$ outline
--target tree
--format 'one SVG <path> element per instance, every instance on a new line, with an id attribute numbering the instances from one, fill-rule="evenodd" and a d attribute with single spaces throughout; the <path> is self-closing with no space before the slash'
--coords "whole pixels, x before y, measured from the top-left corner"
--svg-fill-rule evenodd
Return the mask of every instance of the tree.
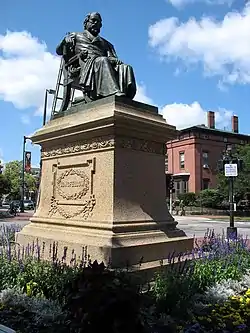
<path id="1" fill-rule="evenodd" d="M 4 172 L 4 176 L 9 180 L 11 184 L 11 188 L 9 194 L 9 195 L 11 198 L 12 199 L 20 199 L 21 178 L 22 166 L 22 161 L 18 161 L 17 160 L 6 163 L 6 164 Z"/>
<path id="2" fill-rule="evenodd" d="M 223 196 L 221 194 L 219 190 L 213 189 L 206 189 L 204 190 L 203 190 L 199 193 L 198 198 L 199 201 L 201 206 L 203 207 L 212 208 L 218 208 L 221 204 L 223 200 Z"/>
<path id="3" fill-rule="evenodd" d="M 234 183 L 234 193 L 236 201 L 243 199 L 246 193 L 250 192 L 250 144 L 242 146 L 238 146 L 234 155 L 243 160 L 243 170 L 239 172 L 237 177 L 235 178 Z M 218 175 L 218 184 L 217 188 L 222 195 L 223 195 L 224 199 L 228 201 L 229 193 L 229 185 L 227 177 L 224 176 L 224 172 L 223 172 Z"/>
<path id="4" fill-rule="evenodd" d="M 26 188 L 30 191 L 35 191 L 37 190 L 36 179 L 34 176 L 35 175 L 29 174 L 25 174 L 25 182 Z"/>
<path id="5" fill-rule="evenodd" d="M 193 192 L 188 192 L 186 193 L 182 193 L 178 195 L 178 199 L 183 201 L 184 206 L 191 206 L 195 204 L 196 200 L 196 194 Z"/>
<path id="6" fill-rule="evenodd" d="M 22 177 L 22 161 L 19 161 L 15 160 L 17 161 L 12 161 L 6 164 L 5 168 L 4 175 L 8 180 L 10 182 L 11 186 L 9 193 L 10 197 L 15 200 L 19 200 L 21 197 Z M 35 191 L 36 189 L 36 178 L 31 174 L 25 174 L 25 188 L 29 191 Z"/>
<path id="7" fill-rule="evenodd" d="M 0 174 L 0 198 L 1 198 L 3 194 L 8 194 L 10 192 L 11 188 L 11 184 L 9 180 L 9 179 L 2 174 Z"/>

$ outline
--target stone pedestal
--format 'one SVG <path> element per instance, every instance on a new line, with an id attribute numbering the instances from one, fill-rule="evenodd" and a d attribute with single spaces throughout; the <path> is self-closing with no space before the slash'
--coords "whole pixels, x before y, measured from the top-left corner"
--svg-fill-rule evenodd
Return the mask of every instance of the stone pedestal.
<path id="1" fill-rule="evenodd" d="M 22 245 L 30 243 L 38 238 L 40 243 L 44 242 L 47 247 L 55 241 L 58 245 L 58 258 L 62 256 L 64 246 L 71 252 L 73 248 L 78 258 L 81 256 L 83 247 L 87 247 L 88 254 L 92 260 L 104 261 L 105 264 L 111 263 L 112 267 L 123 267 L 127 265 L 137 265 L 141 260 L 144 264 L 156 262 L 158 266 L 160 260 L 167 258 L 170 252 L 183 252 L 193 247 L 193 239 L 185 236 L 184 232 L 176 228 L 177 224 L 169 212 L 166 203 L 165 160 L 165 142 L 176 136 L 176 129 L 166 123 L 155 107 L 113 96 L 85 105 L 72 106 L 69 114 L 51 121 L 33 135 L 32 142 L 42 146 L 42 173 L 39 204 L 30 224 L 24 227 L 17 237 L 17 242 Z"/>

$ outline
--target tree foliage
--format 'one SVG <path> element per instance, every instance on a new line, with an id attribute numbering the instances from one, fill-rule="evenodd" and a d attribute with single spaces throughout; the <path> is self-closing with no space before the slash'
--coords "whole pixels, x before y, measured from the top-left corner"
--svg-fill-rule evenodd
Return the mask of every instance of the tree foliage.
<path id="1" fill-rule="evenodd" d="M 9 180 L 5 175 L 1 174 L 0 175 L 0 198 L 1 198 L 3 194 L 7 194 L 9 193 L 11 188 L 11 184 Z"/>
<path id="2" fill-rule="evenodd" d="M 223 200 L 223 196 L 221 194 L 219 190 L 215 189 L 206 189 L 202 191 L 201 191 L 198 196 L 198 201 L 199 201 L 201 206 L 203 207 L 212 208 L 218 208 L 221 204 Z"/>
<path id="3" fill-rule="evenodd" d="M 5 168 L 4 175 L 9 182 L 10 182 L 10 189 L 9 194 L 10 198 L 15 199 L 20 199 L 20 196 L 22 184 L 22 161 L 18 161 L 16 160 L 8 163 L 7 163 Z M 36 189 L 36 181 L 35 177 L 31 174 L 25 174 L 25 188 L 30 191 L 35 191 Z"/>
<path id="4" fill-rule="evenodd" d="M 186 193 L 181 193 L 178 195 L 178 199 L 183 201 L 184 206 L 191 206 L 195 204 L 196 200 L 196 194 L 193 192 L 188 192 Z"/>

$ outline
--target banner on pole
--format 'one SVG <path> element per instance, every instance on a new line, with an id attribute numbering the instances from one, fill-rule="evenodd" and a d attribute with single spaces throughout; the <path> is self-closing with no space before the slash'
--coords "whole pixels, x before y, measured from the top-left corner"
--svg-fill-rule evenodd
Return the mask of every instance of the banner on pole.
<path id="1" fill-rule="evenodd" d="M 31 152 L 27 152 L 26 150 L 25 155 L 25 171 L 26 173 L 30 173 L 31 171 Z"/>

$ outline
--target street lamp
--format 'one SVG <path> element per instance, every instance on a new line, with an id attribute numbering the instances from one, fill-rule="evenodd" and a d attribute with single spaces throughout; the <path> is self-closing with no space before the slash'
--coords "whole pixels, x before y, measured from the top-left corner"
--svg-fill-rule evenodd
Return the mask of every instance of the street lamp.
<path id="1" fill-rule="evenodd" d="M 227 239 L 236 239 L 237 237 L 237 227 L 235 227 L 234 220 L 234 181 L 237 176 L 239 171 L 242 171 L 243 167 L 243 163 L 242 159 L 239 159 L 233 152 L 232 146 L 228 146 L 222 158 L 222 160 L 219 160 L 219 169 L 220 171 L 224 171 L 224 175 L 228 178 L 229 188 L 229 201 L 230 221 L 230 225 L 227 229 Z"/>
<path id="2" fill-rule="evenodd" d="M 55 90 L 51 89 L 47 89 L 45 90 L 44 105 L 43 120 L 43 127 L 46 123 L 47 109 L 47 105 L 48 93 L 49 95 L 53 95 L 57 92 Z"/>
<path id="3" fill-rule="evenodd" d="M 2 171 L 4 167 L 3 168 L 2 161 L 0 159 L 0 174 L 2 174 Z"/>
<path id="4" fill-rule="evenodd" d="M 22 153 L 23 153 L 22 167 L 22 171 L 21 194 L 20 211 L 23 212 L 24 212 L 24 200 L 25 184 L 25 152 L 26 140 L 30 140 L 30 138 L 25 136 L 23 136 L 23 149 Z"/>
<path id="5" fill-rule="evenodd" d="M 53 95 L 57 92 L 53 89 L 47 89 L 45 90 L 44 103 L 43 120 L 42 126 L 43 125 L 44 127 L 46 123 L 47 113 L 47 105 L 48 95 Z M 36 202 L 36 207 L 37 205 L 39 200 L 40 184 L 42 168 L 42 160 L 40 156 L 40 173 L 38 182 L 38 186 Z"/>

